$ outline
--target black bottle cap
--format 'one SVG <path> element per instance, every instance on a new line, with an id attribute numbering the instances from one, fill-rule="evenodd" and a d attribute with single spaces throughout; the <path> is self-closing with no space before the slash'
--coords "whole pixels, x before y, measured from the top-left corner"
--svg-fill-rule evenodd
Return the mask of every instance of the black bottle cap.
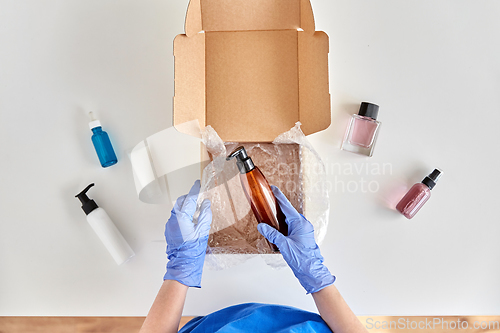
<path id="1" fill-rule="evenodd" d="M 371 118 L 375 120 L 377 119 L 379 107 L 378 105 L 367 102 L 362 102 L 359 110 L 358 115 L 367 117 Z"/>
<path id="2" fill-rule="evenodd" d="M 427 186 L 432 190 L 436 184 L 438 180 L 442 174 L 442 171 L 438 169 L 433 169 L 435 170 L 426 177 L 425 176 L 424 180 L 421 182 Z"/>
<path id="3" fill-rule="evenodd" d="M 94 200 L 88 198 L 87 194 L 86 194 L 89 189 L 96 184 L 92 183 L 89 185 L 83 190 L 78 194 L 74 197 L 76 197 L 80 200 L 82 204 L 82 208 L 86 215 L 87 215 L 98 207 L 98 206 Z"/>
<path id="4" fill-rule="evenodd" d="M 244 174 L 249 172 L 253 170 L 255 167 L 252 160 L 247 154 L 245 148 L 242 146 L 237 147 L 232 153 L 227 156 L 226 160 L 228 161 L 232 159 L 232 158 L 236 158 L 238 168 L 241 174 Z"/>

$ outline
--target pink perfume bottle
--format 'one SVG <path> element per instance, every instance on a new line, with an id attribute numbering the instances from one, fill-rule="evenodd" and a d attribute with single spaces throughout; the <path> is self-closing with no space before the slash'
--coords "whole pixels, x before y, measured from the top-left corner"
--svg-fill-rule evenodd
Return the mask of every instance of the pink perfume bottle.
<path id="1" fill-rule="evenodd" d="M 442 173 L 439 169 L 435 169 L 432 173 L 425 177 L 423 181 L 412 186 L 412 187 L 399 202 L 396 207 L 397 210 L 407 218 L 409 219 L 413 218 L 423 205 L 427 202 L 431 195 L 431 191 L 435 185 Z"/>
<path id="2" fill-rule="evenodd" d="M 358 114 L 353 114 L 348 127 L 342 144 L 341 149 L 363 155 L 372 156 L 374 145 L 375 145 L 381 122 L 377 121 L 378 112 L 379 106 L 368 102 L 362 102 Z"/>

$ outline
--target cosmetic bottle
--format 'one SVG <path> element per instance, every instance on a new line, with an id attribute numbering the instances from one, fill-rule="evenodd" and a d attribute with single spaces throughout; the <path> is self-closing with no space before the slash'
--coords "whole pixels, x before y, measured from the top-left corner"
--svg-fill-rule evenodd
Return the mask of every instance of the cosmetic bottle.
<path id="1" fill-rule="evenodd" d="M 259 223 L 265 223 L 273 227 L 286 236 L 288 235 L 288 226 L 285 221 L 285 217 L 281 210 L 277 201 L 273 194 L 268 182 L 257 166 L 255 166 L 252 160 L 248 155 L 244 147 L 240 146 L 229 155 L 226 160 L 230 160 L 236 157 L 236 163 L 240 173 L 240 180 L 243 188 L 252 210 L 256 218 Z M 268 242 L 271 248 L 275 252 L 280 252 L 275 245 Z"/>
<path id="2" fill-rule="evenodd" d="M 91 119 L 89 126 L 93 133 L 92 137 L 92 141 L 98 156 L 100 162 L 102 167 L 105 168 L 113 165 L 117 163 L 117 158 L 114 151 L 108 135 L 102 128 L 100 121 L 94 118 L 93 112 L 88 112 Z"/>
<path id="3" fill-rule="evenodd" d="M 342 144 L 340 149 L 372 157 L 374 146 L 376 142 L 381 122 L 377 121 L 379 106 L 368 102 L 362 102 L 358 114 L 354 114 L 351 119 Z"/>
<path id="4" fill-rule="evenodd" d="M 82 202 L 82 209 L 86 214 L 88 222 L 118 265 L 119 265 L 125 262 L 135 255 L 134 252 L 109 217 L 105 210 L 99 207 L 94 200 L 88 198 L 87 191 L 95 184 L 93 183 L 89 185 L 81 192 L 75 196 Z"/>
<path id="5" fill-rule="evenodd" d="M 442 174 L 442 171 L 436 168 L 433 172 L 423 179 L 423 181 L 412 186 L 408 192 L 405 195 L 399 202 L 396 207 L 399 212 L 407 218 L 409 219 L 413 218 L 423 205 L 427 202 L 431 195 L 431 191 Z"/>

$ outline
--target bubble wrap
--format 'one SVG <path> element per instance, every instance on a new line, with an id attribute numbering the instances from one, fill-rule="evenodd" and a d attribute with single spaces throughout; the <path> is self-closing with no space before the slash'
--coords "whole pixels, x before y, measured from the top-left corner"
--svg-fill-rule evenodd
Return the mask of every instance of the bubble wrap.
<path id="1" fill-rule="evenodd" d="M 270 184 L 279 187 L 295 208 L 314 225 L 316 242 L 321 245 L 327 230 L 329 210 L 328 192 L 325 185 L 326 179 L 325 170 L 322 160 L 312 147 L 301 130 L 299 121 L 291 130 L 280 135 L 271 143 L 224 143 L 210 125 L 202 131 L 202 140 L 213 160 L 203 169 L 200 195 L 198 201 L 199 206 L 204 199 L 209 199 L 212 204 L 213 219 L 209 239 L 205 265 L 210 269 L 223 269 L 237 265 L 257 255 L 262 257 L 268 265 L 277 268 L 287 266 L 280 254 L 270 253 L 263 237 L 257 230 L 257 221 L 247 200 L 240 182 L 238 169 L 234 160 L 226 161 L 226 155 L 239 145 L 244 146 L 248 154 L 263 173 Z"/>

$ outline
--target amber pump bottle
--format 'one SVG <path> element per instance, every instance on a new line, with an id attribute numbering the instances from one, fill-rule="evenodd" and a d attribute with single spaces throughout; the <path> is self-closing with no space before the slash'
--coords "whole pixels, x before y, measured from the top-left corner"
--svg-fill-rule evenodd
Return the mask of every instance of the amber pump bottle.
<path id="1" fill-rule="evenodd" d="M 285 221 L 285 217 L 281 210 L 277 201 L 274 196 L 268 182 L 258 167 L 254 165 L 252 159 L 248 156 L 244 147 L 240 146 L 233 151 L 225 160 L 230 160 L 236 157 L 237 166 L 239 170 L 241 183 L 252 210 L 256 218 L 259 223 L 265 223 L 275 228 L 287 237 L 288 234 L 288 227 Z M 278 248 L 273 244 L 269 243 L 274 252 L 279 252 Z"/>

